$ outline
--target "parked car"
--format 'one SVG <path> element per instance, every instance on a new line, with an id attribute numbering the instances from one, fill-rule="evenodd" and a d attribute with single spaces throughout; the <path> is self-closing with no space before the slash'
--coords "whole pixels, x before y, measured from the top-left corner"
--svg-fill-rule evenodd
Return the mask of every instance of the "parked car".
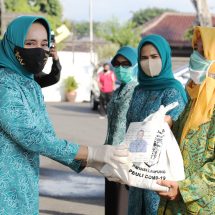
<path id="1" fill-rule="evenodd" d="M 186 84 L 190 78 L 189 67 L 189 65 L 187 64 L 183 66 L 178 68 L 177 69 L 173 71 L 174 76 L 177 80 L 181 82 L 184 87 L 185 87 Z"/>

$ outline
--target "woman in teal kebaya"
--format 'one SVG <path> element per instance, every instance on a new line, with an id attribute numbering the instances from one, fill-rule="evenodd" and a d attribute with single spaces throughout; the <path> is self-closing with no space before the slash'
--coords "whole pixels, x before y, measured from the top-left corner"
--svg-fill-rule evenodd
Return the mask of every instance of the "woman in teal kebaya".
<path id="1" fill-rule="evenodd" d="M 41 154 L 51 158 L 69 167 L 78 172 L 82 170 L 86 164 L 97 169 L 104 163 L 117 164 L 119 160 L 114 163 L 114 159 L 117 160 L 117 156 L 113 156 L 116 152 L 119 156 L 122 152 L 126 158 L 126 149 L 121 149 L 111 146 L 94 146 L 92 147 L 82 146 L 57 138 L 54 131 L 47 114 L 40 87 L 33 79 L 33 75 L 41 72 L 49 55 L 50 35 L 49 25 L 43 17 L 25 16 L 17 18 L 11 22 L 0 44 L 0 168 L 1 172 L 0 177 L 0 215 L 39 215 L 38 192 L 39 168 L 39 155 Z"/>
<path id="2" fill-rule="evenodd" d="M 137 84 L 137 50 L 130 46 L 124 46 L 118 50 L 116 54 L 113 58 L 111 62 L 112 66 L 114 67 L 114 71 L 117 78 L 121 83 L 119 87 L 114 92 L 110 101 L 108 105 L 107 111 L 108 125 L 108 129 L 105 144 L 115 145 L 119 145 L 124 139 L 126 131 L 126 116 L 130 103 L 134 88 Z M 105 215 L 123 215 L 127 214 L 128 194 L 127 188 L 123 185 L 114 182 L 110 182 L 106 180 L 105 187 Z"/>
<path id="3" fill-rule="evenodd" d="M 135 87 L 127 117 L 127 128 L 131 122 L 141 122 L 152 113 L 156 112 L 162 104 L 165 106 L 173 102 L 178 101 L 179 105 L 178 107 L 168 113 L 169 117 L 166 118 L 167 122 L 171 125 L 172 120 L 176 120 L 181 112 L 182 112 L 187 101 L 186 94 L 182 85 L 176 80 L 175 80 L 172 72 L 171 57 L 171 51 L 168 42 L 162 37 L 158 35 L 148 35 L 141 40 L 138 47 L 138 80 L 139 84 Z M 155 192 L 138 188 L 130 187 L 129 190 L 129 208 L 128 215 L 156 215 L 159 202 L 159 196 Z"/>

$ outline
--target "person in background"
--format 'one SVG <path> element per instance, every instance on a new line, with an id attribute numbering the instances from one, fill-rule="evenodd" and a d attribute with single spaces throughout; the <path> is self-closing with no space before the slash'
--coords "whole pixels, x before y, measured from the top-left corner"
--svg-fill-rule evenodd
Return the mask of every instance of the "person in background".
<path id="1" fill-rule="evenodd" d="M 116 79 L 114 74 L 113 71 L 110 70 L 110 67 L 108 63 L 105 63 L 103 66 L 103 71 L 99 72 L 98 75 L 98 83 L 100 91 L 99 104 L 100 102 L 100 111 L 101 117 L 102 117 L 106 116 L 107 110 L 107 105 L 110 100 L 114 90 L 115 90 L 115 83 Z"/>
<path id="2" fill-rule="evenodd" d="M 153 34 L 145 37 L 140 41 L 138 48 L 138 80 L 139 84 L 135 87 L 130 106 L 127 115 L 127 129 L 131 122 L 141 122 L 148 116 L 158 110 L 161 105 L 165 106 L 174 102 L 178 102 L 179 104 L 176 108 L 168 112 L 165 120 L 171 125 L 173 120 L 174 122 L 183 110 L 187 101 L 186 93 L 181 83 L 174 78 L 172 70 L 171 57 L 171 50 L 169 44 L 162 36 Z M 140 188 L 130 187 L 129 192 L 128 215 L 153 215 L 157 214 L 157 211 L 160 198 L 156 192 Z"/>
<path id="3" fill-rule="evenodd" d="M 184 161 L 185 179 L 179 182 L 171 181 L 157 181 L 160 185 L 169 187 L 169 192 L 159 192 L 158 194 L 162 197 L 160 202 L 159 213 L 161 215 L 188 215 L 193 214 L 204 215 L 215 214 L 215 28 L 197 26 L 194 29 L 192 44 L 194 49 L 190 57 L 190 61 L 189 65 L 190 69 L 190 76 L 191 80 L 187 83 L 186 89 L 189 95 L 189 101 L 184 111 L 179 118 L 173 125 L 173 132 L 179 144 Z"/>
<path id="4" fill-rule="evenodd" d="M 137 71 L 137 50 L 130 46 L 124 46 L 117 51 L 116 55 L 112 59 L 111 63 L 114 69 L 114 72 L 117 78 L 121 83 L 119 87 L 115 90 L 109 103 L 107 107 L 107 111 L 108 127 L 106 139 L 104 144 L 117 145 L 123 142 L 125 136 L 126 130 L 126 116 L 129 106 L 133 92 L 134 88 L 137 84 Z M 123 215 L 127 214 L 128 194 L 128 190 L 124 185 L 106 180 L 105 183 L 105 215 Z"/>
<path id="5" fill-rule="evenodd" d="M 34 75 L 41 72 L 49 56 L 50 38 L 50 28 L 48 23 L 45 18 L 34 16 L 20 16 L 12 21 L 8 26 L 0 45 L 0 143 L 0 167 L 1 171 L 0 178 L 0 188 L 1 192 L 0 199 L 0 214 L 21 215 L 35 215 L 39 214 L 39 155 L 43 155 L 53 159 L 69 167 L 79 173 L 86 165 L 99 170 L 106 163 L 116 167 L 118 162 L 127 162 L 128 154 L 128 150 L 125 145 L 117 146 L 104 145 L 96 146 L 84 146 L 61 139 L 57 137 L 48 116 L 44 102 L 40 86 L 34 80 Z"/>
<path id="6" fill-rule="evenodd" d="M 48 74 L 41 72 L 37 74 L 35 74 L 34 78 L 36 82 L 40 85 L 41 88 L 47 87 L 56 84 L 60 79 L 60 75 L 62 67 L 61 66 L 59 59 L 59 57 L 57 53 L 57 47 L 56 47 L 54 34 L 51 34 L 51 42 L 50 53 L 50 57 L 52 57 L 52 61 L 53 61 L 51 69 L 51 72 Z"/>

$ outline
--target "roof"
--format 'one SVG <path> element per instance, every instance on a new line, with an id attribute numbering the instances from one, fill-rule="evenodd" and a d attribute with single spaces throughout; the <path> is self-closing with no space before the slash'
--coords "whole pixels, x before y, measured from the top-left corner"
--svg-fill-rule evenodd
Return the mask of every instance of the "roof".
<path id="1" fill-rule="evenodd" d="M 154 19 L 146 23 L 143 28 L 144 28 L 141 34 L 143 36 L 150 34 L 159 34 L 166 38 L 168 42 L 169 42 L 171 47 L 188 47 L 192 46 L 190 41 L 185 39 L 184 36 L 187 30 L 191 27 L 192 27 L 195 20 L 195 14 L 187 13 L 166 12 Z M 213 15 L 213 23 L 215 26 L 215 18 Z"/>

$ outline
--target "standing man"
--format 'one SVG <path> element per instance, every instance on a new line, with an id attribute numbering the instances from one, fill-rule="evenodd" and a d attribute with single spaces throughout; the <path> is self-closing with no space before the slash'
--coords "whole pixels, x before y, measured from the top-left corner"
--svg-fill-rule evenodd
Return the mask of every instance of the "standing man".
<path id="1" fill-rule="evenodd" d="M 115 81 L 116 79 L 114 74 L 113 71 L 110 70 L 110 67 L 108 63 L 105 63 L 103 66 L 103 71 L 101 71 L 98 75 L 98 83 L 100 91 L 100 96 L 99 100 L 100 104 L 100 111 L 101 117 L 103 117 L 105 116 L 107 112 L 106 111 L 106 107 L 111 98 L 113 92 L 115 88 Z"/>

